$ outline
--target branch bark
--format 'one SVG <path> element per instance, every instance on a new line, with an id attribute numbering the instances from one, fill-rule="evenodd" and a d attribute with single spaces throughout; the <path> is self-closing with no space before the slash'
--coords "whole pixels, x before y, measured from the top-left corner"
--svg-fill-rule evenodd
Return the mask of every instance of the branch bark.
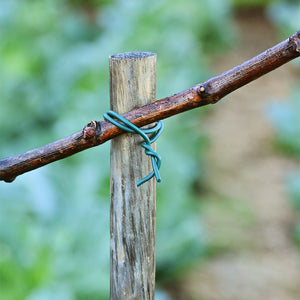
<path id="1" fill-rule="evenodd" d="M 151 104 L 140 107 L 123 114 L 124 117 L 139 127 L 167 118 L 176 114 L 202 106 L 215 103 L 228 94 L 267 73 L 277 68 L 295 58 L 300 56 L 300 30 L 287 39 L 253 58 L 232 69 L 184 91 L 162 99 Z M 17 176 L 50 163 L 64 158 L 89 148 L 102 144 L 111 139 L 123 133 L 123 131 L 105 120 L 99 121 L 93 120 L 80 131 L 72 135 L 36 149 L 24 153 L 19 155 L 0 160 L 0 179 L 11 183 Z"/>

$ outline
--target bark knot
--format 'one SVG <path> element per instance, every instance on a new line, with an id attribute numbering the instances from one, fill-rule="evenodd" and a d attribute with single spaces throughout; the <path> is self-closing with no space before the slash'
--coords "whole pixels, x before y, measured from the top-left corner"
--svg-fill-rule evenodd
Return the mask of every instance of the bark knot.
<path id="1" fill-rule="evenodd" d="M 94 120 L 93 120 L 85 126 L 82 131 L 83 137 L 84 139 L 89 140 L 93 138 L 97 138 L 100 135 L 101 131 L 100 123 Z"/>
<path id="2" fill-rule="evenodd" d="M 294 43 L 295 47 L 295 51 L 299 53 L 300 53 L 300 29 L 299 31 L 295 33 L 295 34 L 290 37 L 290 41 L 292 41 Z"/>

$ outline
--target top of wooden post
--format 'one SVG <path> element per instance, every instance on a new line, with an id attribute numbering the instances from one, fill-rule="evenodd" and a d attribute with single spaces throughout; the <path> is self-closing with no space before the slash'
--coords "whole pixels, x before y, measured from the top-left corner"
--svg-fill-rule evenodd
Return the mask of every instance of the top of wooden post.
<path id="1" fill-rule="evenodd" d="M 134 59 L 145 58 L 149 57 L 156 56 L 156 54 L 151 52 L 140 52 L 136 51 L 138 52 L 128 52 L 118 53 L 110 56 L 110 59 L 116 60 L 129 59 Z"/>

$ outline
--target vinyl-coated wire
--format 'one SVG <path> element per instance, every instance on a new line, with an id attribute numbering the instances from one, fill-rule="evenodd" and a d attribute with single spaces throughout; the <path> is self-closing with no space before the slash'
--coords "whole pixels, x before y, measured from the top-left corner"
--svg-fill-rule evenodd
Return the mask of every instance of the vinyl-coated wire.
<path id="1" fill-rule="evenodd" d="M 152 172 L 137 182 L 136 185 L 139 186 L 149 180 L 155 175 L 157 182 L 161 182 L 161 178 L 159 173 L 159 169 L 161 165 L 161 158 L 159 154 L 152 149 L 151 144 L 157 140 L 163 129 L 163 125 L 162 121 L 158 121 L 155 126 L 149 129 L 140 129 L 125 118 L 119 114 L 111 110 L 104 114 L 104 118 L 111 123 L 123 130 L 127 132 L 139 134 L 145 140 L 141 145 L 145 150 L 145 154 L 150 156 L 152 164 L 153 170 Z M 153 134 L 150 139 L 146 134 Z"/>

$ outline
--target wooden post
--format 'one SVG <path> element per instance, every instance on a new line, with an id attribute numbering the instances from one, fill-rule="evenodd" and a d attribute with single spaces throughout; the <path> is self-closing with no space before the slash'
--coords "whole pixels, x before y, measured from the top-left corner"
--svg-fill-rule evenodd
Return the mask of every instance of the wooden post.
<path id="1" fill-rule="evenodd" d="M 155 281 L 155 234 L 156 212 L 156 190 L 155 177 L 139 187 L 135 186 L 137 181 L 147 175 L 152 171 L 151 159 L 145 155 L 144 150 L 141 146 L 142 138 L 138 135 L 128 133 L 111 140 L 111 206 L 110 219 L 111 259 L 111 276 L 110 299 L 117 300 L 124 299 L 154 299 Z M 110 85 L 111 109 L 121 114 L 144 105 L 154 102 L 156 98 L 156 54 L 145 52 L 128 52 L 114 55 L 110 57 Z"/>

